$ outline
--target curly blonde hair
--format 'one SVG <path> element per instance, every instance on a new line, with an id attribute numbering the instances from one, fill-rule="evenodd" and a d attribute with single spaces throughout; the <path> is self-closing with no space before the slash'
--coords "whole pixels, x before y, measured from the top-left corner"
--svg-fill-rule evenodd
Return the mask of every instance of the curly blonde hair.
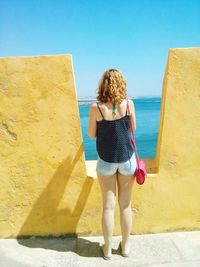
<path id="1" fill-rule="evenodd" d="M 96 99 L 102 103 L 110 102 L 113 103 L 122 103 L 122 102 L 126 97 L 127 99 L 126 81 L 121 71 L 120 71 L 116 69 L 107 69 L 103 74 L 99 82 L 97 90 L 97 95 Z"/>

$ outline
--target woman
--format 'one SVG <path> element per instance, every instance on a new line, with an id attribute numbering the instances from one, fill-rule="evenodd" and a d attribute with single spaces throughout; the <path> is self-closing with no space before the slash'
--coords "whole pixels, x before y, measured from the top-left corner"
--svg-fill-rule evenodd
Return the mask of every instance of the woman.
<path id="1" fill-rule="evenodd" d="M 114 216 L 116 189 L 116 183 L 118 190 L 118 201 L 120 209 L 120 222 L 122 238 L 120 245 L 121 251 L 123 256 L 128 256 L 129 252 L 129 241 L 132 225 L 131 196 L 133 181 L 133 177 L 136 167 L 136 161 L 135 152 L 131 140 L 131 131 L 136 131 L 136 125 L 135 110 L 133 101 L 127 98 L 126 83 L 125 79 L 120 71 L 116 69 L 109 69 L 103 73 L 97 89 L 97 102 L 91 104 L 90 109 L 88 132 L 88 136 L 91 138 L 96 138 L 97 160 L 96 171 L 102 194 L 103 209 L 102 214 L 102 227 L 104 239 L 104 243 L 102 247 L 103 255 L 104 259 L 111 259 L 112 251 L 112 236 L 114 228 Z"/>

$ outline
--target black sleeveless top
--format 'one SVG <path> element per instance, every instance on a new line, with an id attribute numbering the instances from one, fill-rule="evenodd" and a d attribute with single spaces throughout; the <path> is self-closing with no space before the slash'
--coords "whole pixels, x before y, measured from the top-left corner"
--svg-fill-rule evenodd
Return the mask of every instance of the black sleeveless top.
<path id="1" fill-rule="evenodd" d="M 100 121 L 96 121 L 97 125 L 96 148 L 97 151 L 100 158 L 107 162 L 116 163 L 124 162 L 130 159 L 134 152 L 134 148 L 131 142 L 131 137 L 130 122 L 130 118 L 127 114 L 127 108 L 126 110 L 126 114 L 125 116 L 115 120 L 105 120 L 98 103 L 96 103 L 103 118 L 104 119 Z"/>

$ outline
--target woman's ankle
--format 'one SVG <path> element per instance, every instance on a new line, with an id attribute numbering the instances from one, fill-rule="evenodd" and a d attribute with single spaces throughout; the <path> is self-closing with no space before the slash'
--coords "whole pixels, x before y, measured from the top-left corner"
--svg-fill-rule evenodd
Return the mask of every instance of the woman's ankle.
<path id="1" fill-rule="evenodd" d="M 105 244 L 105 243 L 101 246 L 103 246 L 103 250 L 105 255 L 111 255 L 112 253 L 112 248 L 110 244 Z"/>
<path id="2" fill-rule="evenodd" d="M 130 239 L 128 238 L 129 239 L 125 238 L 127 239 L 122 239 L 121 244 L 123 249 L 128 250 L 130 245 Z"/>
<path id="3" fill-rule="evenodd" d="M 107 249 L 111 249 L 112 245 L 109 243 L 105 243 L 104 241 L 104 247 Z"/>

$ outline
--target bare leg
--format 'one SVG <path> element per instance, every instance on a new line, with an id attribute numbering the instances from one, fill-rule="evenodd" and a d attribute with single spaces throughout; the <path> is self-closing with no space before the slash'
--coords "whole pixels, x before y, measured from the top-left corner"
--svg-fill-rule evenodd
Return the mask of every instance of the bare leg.
<path id="1" fill-rule="evenodd" d="M 102 227 L 105 245 L 104 243 L 104 254 L 109 256 L 111 255 L 112 247 L 112 236 L 114 228 L 114 213 L 116 201 L 115 199 L 116 195 L 116 180 L 117 176 L 116 174 L 109 176 L 105 176 L 97 174 L 102 193 L 103 210 L 102 211 Z"/>
<path id="2" fill-rule="evenodd" d="M 118 185 L 118 199 L 120 210 L 120 221 L 122 237 L 122 241 L 121 244 L 123 253 L 129 253 L 129 239 L 131 231 L 132 225 L 132 220 L 131 201 L 131 196 L 133 184 L 134 178 L 133 180 L 133 175 L 127 176 L 118 173 L 117 181 Z"/>

